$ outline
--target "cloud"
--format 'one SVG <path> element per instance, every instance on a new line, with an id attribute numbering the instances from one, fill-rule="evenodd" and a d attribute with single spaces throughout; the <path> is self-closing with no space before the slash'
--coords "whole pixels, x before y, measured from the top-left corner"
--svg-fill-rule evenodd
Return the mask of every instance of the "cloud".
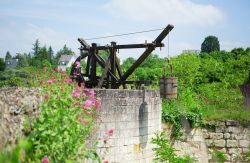
<path id="1" fill-rule="evenodd" d="M 193 2 L 190 0 L 125 0 L 127 1 L 121 0 L 111 0 L 104 5 L 104 9 L 110 14 L 119 18 L 125 18 L 137 21 L 161 22 L 166 22 L 174 24 L 178 24 L 201 25 L 207 25 L 212 26 L 223 21 L 225 17 L 224 13 L 218 8 L 212 5 L 208 4 L 200 4 Z"/>

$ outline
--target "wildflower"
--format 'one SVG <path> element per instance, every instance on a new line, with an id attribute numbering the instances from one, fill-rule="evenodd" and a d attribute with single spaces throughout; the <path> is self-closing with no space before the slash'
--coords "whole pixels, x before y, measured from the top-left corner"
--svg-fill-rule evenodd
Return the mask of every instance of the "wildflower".
<path id="1" fill-rule="evenodd" d="M 78 106 L 80 106 L 80 102 L 73 102 L 72 105 L 73 107 Z"/>
<path id="2" fill-rule="evenodd" d="M 44 73 L 47 72 L 47 68 L 46 65 L 43 65 L 43 71 Z"/>
<path id="3" fill-rule="evenodd" d="M 52 84 L 52 80 L 48 80 L 47 83 L 47 84 L 51 85 Z"/>
<path id="4" fill-rule="evenodd" d="M 85 89 L 85 83 L 81 83 L 82 90 L 83 89 Z"/>
<path id="5" fill-rule="evenodd" d="M 113 129 L 108 130 L 106 131 L 106 135 L 111 136 L 113 135 Z"/>
<path id="6" fill-rule="evenodd" d="M 40 80 L 40 81 L 41 86 L 44 82 L 43 80 Z"/>
<path id="7" fill-rule="evenodd" d="M 80 118 L 79 121 L 85 124 L 88 124 L 89 120 L 85 118 Z"/>
<path id="8" fill-rule="evenodd" d="M 78 61 L 75 62 L 76 68 L 79 68 L 80 66 L 80 62 Z"/>
<path id="9" fill-rule="evenodd" d="M 84 109 L 91 107 L 92 103 L 92 101 L 90 100 L 86 100 L 84 103 L 83 108 L 86 108 Z"/>
<path id="10" fill-rule="evenodd" d="M 59 81 L 55 79 L 54 78 L 53 83 L 57 83 Z"/>
<path id="11" fill-rule="evenodd" d="M 71 83 L 73 82 L 72 79 L 67 79 L 69 80 L 66 82 Z"/>
<path id="12" fill-rule="evenodd" d="M 86 93 L 82 93 L 82 96 L 85 97 L 86 97 Z"/>
<path id="13" fill-rule="evenodd" d="M 98 100 L 94 99 L 95 100 L 92 100 L 94 104 L 94 108 L 97 109 L 99 109 L 101 104 L 100 103 Z"/>
<path id="14" fill-rule="evenodd" d="M 104 161 L 102 162 L 104 163 L 108 163 L 108 161 L 106 160 Z"/>
<path id="15" fill-rule="evenodd" d="M 86 114 L 90 115 L 94 112 L 91 111 L 87 111 Z"/>
<path id="16" fill-rule="evenodd" d="M 64 70 L 62 70 L 61 73 L 62 75 L 66 75 L 66 71 Z"/>
<path id="17" fill-rule="evenodd" d="M 60 92 L 63 92 L 64 90 L 64 88 L 60 88 Z"/>
<path id="18" fill-rule="evenodd" d="M 58 72 L 58 68 L 55 68 L 54 71 L 57 72 Z"/>
<path id="19" fill-rule="evenodd" d="M 49 97 L 49 94 L 44 94 L 44 97 L 47 101 Z"/>
<path id="20" fill-rule="evenodd" d="M 94 98 L 95 93 L 94 90 L 90 89 L 92 90 L 89 90 L 89 96 L 90 98 Z"/>
<path id="21" fill-rule="evenodd" d="M 52 93 L 55 91 L 52 89 L 49 91 Z"/>
<path id="22" fill-rule="evenodd" d="M 46 156 L 42 158 L 41 162 L 44 163 L 49 163 L 49 158 Z"/>
<path id="23" fill-rule="evenodd" d="M 53 74 L 51 78 L 54 79 L 58 78 L 57 77 L 56 74 Z"/>
<path id="24" fill-rule="evenodd" d="M 80 98 L 80 93 L 78 93 L 74 91 L 72 94 L 72 97 L 79 98 Z"/>

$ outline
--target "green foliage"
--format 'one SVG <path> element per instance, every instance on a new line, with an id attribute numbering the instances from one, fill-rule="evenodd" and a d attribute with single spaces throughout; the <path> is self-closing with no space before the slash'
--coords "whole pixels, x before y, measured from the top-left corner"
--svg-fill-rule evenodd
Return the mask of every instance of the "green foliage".
<path id="1" fill-rule="evenodd" d="M 12 57 L 9 51 L 7 51 L 5 57 L 5 61 L 11 59 L 12 59 Z"/>
<path id="2" fill-rule="evenodd" d="M 33 69 L 27 67 L 27 68 L 8 69 L 7 69 L 2 73 L 0 75 L 0 87 L 11 87 L 15 86 L 28 87 L 32 86 L 31 79 L 34 74 L 33 71 L 36 69 L 32 68 Z"/>
<path id="3" fill-rule="evenodd" d="M 83 96 L 83 94 L 91 94 L 89 91 L 84 89 L 84 87 L 79 87 L 69 79 L 67 79 L 65 73 L 60 74 L 53 70 L 46 73 L 45 72 L 37 78 L 37 85 L 41 84 L 42 93 L 44 100 L 40 107 L 42 111 L 40 114 L 38 119 L 34 122 L 32 131 L 29 136 L 29 138 L 32 143 L 32 153 L 29 155 L 28 160 L 41 160 L 44 156 L 48 157 L 50 161 L 55 162 L 75 161 L 76 159 L 86 157 L 87 153 L 90 153 L 84 143 L 88 137 L 94 124 L 98 101 L 91 96 Z M 86 101 L 91 102 L 91 106 L 84 106 Z"/>
<path id="4" fill-rule="evenodd" d="M 154 153 L 155 151 L 155 156 L 154 161 L 157 162 L 161 162 L 178 163 L 191 163 L 195 161 L 194 159 L 189 156 L 187 156 L 181 157 L 176 155 L 174 148 L 172 148 L 170 143 L 168 139 L 167 141 L 166 135 L 164 132 L 160 132 L 155 134 L 155 138 L 152 139 L 152 143 L 156 145 L 158 147 L 153 148 Z"/>
<path id="5" fill-rule="evenodd" d="M 28 153 L 29 153 L 31 148 L 31 144 L 27 139 L 23 138 L 24 139 L 20 139 L 17 145 L 13 148 L 9 149 L 5 149 L 2 151 L 0 151 L 0 162 L 3 163 L 14 163 L 25 162 L 25 158 L 27 154 Z"/>
<path id="6" fill-rule="evenodd" d="M 201 52 L 211 53 L 212 52 L 216 51 L 220 51 L 220 45 L 217 37 L 215 36 L 207 36 L 201 45 Z"/>
<path id="7" fill-rule="evenodd" d="M 212 153 L 212 159 L 214 162 L 223 163 L 227 160 L 227 158 L 224 152 L 214 149 Z"/>
<path id="8" fill-rule="evenodd" d="M 173 100 L 169 101 L 163 100 L 162 107 L 162 116 L 163 122 L 169 122 L 174 126 L 173 131 L 171 136 L 174 138 L 178 138 L 179 137 L 183 134 L 182 131 L 182 125 L 181 123 L 183 118 L 187 119 L 188 121 L 191 125 L 191 127 L 196 127 L 201 125 L 202 123 L 202 113 L 201 104 L 197 98 L 192 93 L 190 89 L 185 89 L 187 90 L 182 90 L 178 98 L 178 99 Z"/>
<path id="9" fill-rule="evenodd" d="M 0 60 L 0 71 L 4 71 L 5 69 L 5 63 L 3 59 L 1 57 Z"/>

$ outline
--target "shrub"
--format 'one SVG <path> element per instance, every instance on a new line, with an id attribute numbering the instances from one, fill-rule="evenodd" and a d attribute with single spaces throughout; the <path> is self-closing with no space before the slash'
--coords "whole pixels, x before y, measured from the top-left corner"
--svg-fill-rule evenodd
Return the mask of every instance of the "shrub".
<path id="1" fill-rule="evenodd" d="M 169 141 L 167 140 L 166 135 L 164 132 L 160 132 L 155 134 L 156 137 L 152 139 L 152 143 L 158 146 L 154 148 L 153 149 L 154 153 L 155 151 L 155 156 L 154 161 L 157 162 L 161 162 L 178 163 L 191 163 L 195 161 L 194 159 L 189 156 L 185 156 L 183 157 L 177 156 L 176 152 L 175 154 L 175 149 L 171 147 L 171 145 Z"/>

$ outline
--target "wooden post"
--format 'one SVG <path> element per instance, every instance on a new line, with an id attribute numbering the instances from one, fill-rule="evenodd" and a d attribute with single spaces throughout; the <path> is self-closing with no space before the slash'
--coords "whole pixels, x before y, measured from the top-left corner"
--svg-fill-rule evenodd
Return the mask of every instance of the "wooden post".
<path id="1" fill-rule="evenodd" d="M 97 46 L 96 43 L 92 43 L 92 47 L 90 51 L 91 57 L 91 69 L 90 78 L 93 83 L 93 86 L 97 85 L 95 84 L 97 83 L 95 83 L 97 79 L 96 78 L 96 59 L 95 54 L 96 56 L 96 51 L 95 47 Z"/>
<path id="2" fill-rule="evenodd" d="M 116 49 L 113 48 L 116 44 L 116 42 L 111 42 L 111 46 L 112 48 L 110 49 L 111 61 L 111 71 L 114 75 L 115 77 L 116 75 Z M 115 89 L 115 80 L 112 76 L 111 78 L 111 88 L 114 89 Z"/>

